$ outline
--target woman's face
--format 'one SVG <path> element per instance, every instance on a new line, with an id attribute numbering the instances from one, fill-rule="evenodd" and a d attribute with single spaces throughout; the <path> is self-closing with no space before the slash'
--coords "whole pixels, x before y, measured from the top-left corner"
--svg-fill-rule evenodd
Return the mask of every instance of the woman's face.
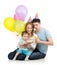
<path id="1" fill-rule="evenodd" d="M 33 28 L 32 29 L 32 25 L 28 24 L 26 28 L 26 31 L 30 34 L 31 33 Z"/>

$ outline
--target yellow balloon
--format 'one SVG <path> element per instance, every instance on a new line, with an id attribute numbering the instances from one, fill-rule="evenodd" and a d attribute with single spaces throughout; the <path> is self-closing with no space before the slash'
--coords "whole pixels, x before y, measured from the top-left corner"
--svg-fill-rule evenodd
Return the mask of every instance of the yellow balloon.
<path id="1" fill-rule="evenodd" d="M 4 21 L 4 26 L 9 30 L 13 32 L 14 32 L 14 26 L 15 20 L 13 18 L 9 17 L 7 17 Z"/>
<path id="2" fill-rule="evenodd" d="M 16 20 L 14 27 L 15 31 L 19 33 L 20 35 L 24 30 L 25 32 L 25 23 L 23 21 L 19 20 L 17 22 Z"/>

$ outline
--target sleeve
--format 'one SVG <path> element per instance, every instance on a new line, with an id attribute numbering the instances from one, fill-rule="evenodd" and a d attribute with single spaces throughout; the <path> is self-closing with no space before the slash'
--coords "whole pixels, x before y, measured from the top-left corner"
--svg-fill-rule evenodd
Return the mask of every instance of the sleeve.
<path id="1" fill-rule="evenodd" d="M 20 37 L 18 44 L 17 43 L 17 48 L 19 48 L 21 43 L 22 43 L 22 39 Z"/>
<path id="2" fill-rule="evenodd" d="M 51 37 L 51 35 L 49 31 L 47 30 L 46 29 L 45 34 L 47 39 Z"/>

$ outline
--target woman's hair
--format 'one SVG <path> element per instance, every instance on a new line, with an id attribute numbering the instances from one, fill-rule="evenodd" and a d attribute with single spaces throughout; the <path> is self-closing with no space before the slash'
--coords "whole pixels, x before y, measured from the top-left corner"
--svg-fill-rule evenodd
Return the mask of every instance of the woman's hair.
<path id="1" fill-rule="evenodd" d="M 32 32 L 31 33 L 33 37 L 34 27 L 32 22 L 27 22 L 29 23 L 26 23 L 25 31 L 27 31 L 27 26 L 30 24 L 32 27 Z"/>

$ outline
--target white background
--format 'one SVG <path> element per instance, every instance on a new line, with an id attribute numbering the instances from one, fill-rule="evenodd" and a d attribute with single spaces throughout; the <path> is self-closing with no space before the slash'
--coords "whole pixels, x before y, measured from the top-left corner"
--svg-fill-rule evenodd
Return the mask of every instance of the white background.
<path id="1" fill-rule="evenodd" d="M 7 65 L 19 65 L 17 64 L 21 65 L 25 65 L 23 64 L 28 65 L 30 65 L 28 64 L 35 65 L 33 64 L 37 65 L 41 64 L 39 65 L 46 65 L 57 64 L 56 59 L 57 61 L 57 50 L 56 52 L 57 46 L 57 28 L 56 30 L 57 24 L 57 17 L 56 19 L 57 15 L 57 6 L 56 8 L 57 4 L 57 1 L 56 3 L 57 0 L 4 0 L 0 0 L 0 65 L 4 65 L 2 64 Z M 23 62 L 19 61 L 9 61 L 7 57 L 9 52 L 10 52 L 16 49 L 17 44 L 18 42 L 18 38 L 14 32 L 11 32 L 9 31 L 5 28 L 3 22 L 4 24 L 4 20 L 5 18 L 11 16 L 9 17 L 13 17 L 15 12 L 15 10 L 18 5 L 25 5 L 27 7 L 28 11 L 28 13 L 25 20 L 26 22 L 30 16 L 31 16 L 33 19 L 37 11 L 39 16 L 39 17 L 41 20 L 41 22 L 42 26 L 49 30 L 52 36 L 54 42 L 54 46 L 49 46 L 46 58 L 41 60 L 31 61 L 21 61 Z"/>

